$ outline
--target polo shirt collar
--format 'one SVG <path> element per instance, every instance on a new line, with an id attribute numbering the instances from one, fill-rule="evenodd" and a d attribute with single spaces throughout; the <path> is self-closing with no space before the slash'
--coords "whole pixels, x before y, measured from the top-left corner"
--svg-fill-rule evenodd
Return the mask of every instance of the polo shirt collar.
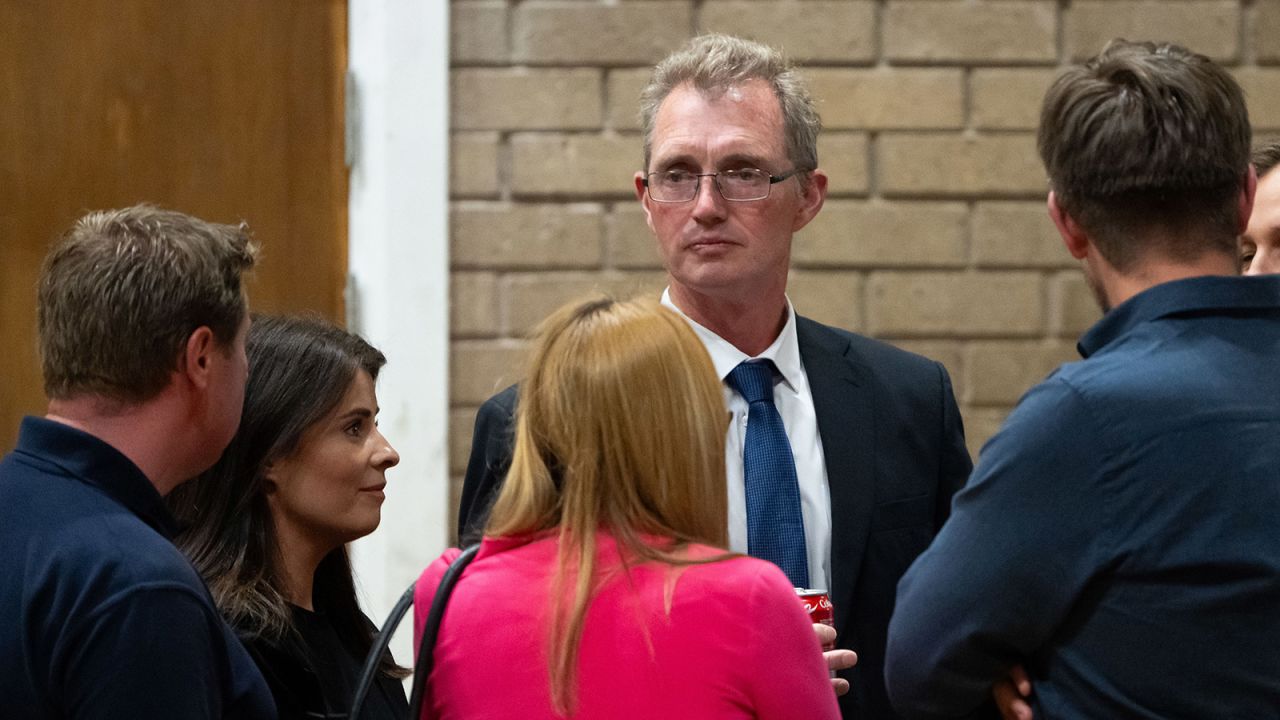
<path id="1" fill-rule="evenodd" d="M 140 469 L 116 448 L 95 436 L 65 424 L 44 418 L 28 416 L 22 420 L 16 451 L 58 468 L 82 482 L 100 490 L 132 512 L 163 536 L 171 539 L 179 528 L 155 487 Z"/>
<path id="2" fill-rule="evenodd" d="M 1245 277 L 1229 276 L 1201 276 L 1162 283 L 1140 293 L 1111 310 L 1082 336 L 1077 345 L 1081 357 L 1088 358 L 1141 324 L 1170 316 L 1226 310 L 1280 310 L 1280 276 Z"/>
<path id="3" fill-rule="evenodd" d="M 748 356 L 729 342 L 685 315 L 671 300 L 668 287 L 663 293 L 661 302 L 682 316 L 691 326 L 708 351 L 718 376 L 723 382 L 731 371 L 744 361 L 767 359 L 773 362 L 782 380 L 794 392 L 800 385 L 800 379 L 803 373 L 797 337 L 795 312 L 789 298 L 785 298 L 787 318 L 783 328 L 771 345 L 757 356 Z"/>

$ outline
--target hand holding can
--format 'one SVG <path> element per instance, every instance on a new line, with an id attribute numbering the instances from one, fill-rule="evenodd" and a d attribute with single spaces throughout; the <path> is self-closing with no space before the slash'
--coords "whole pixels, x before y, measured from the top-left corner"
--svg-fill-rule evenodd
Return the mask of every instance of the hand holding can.
<path id="1" fill-rule="evenodd" d="M 828 592 L 824 590 L 800 588 L 795 588 L 797 595 L 806 608 L 811 620 L 815 624 L 823 624 L 834 628 L 833 607 Z M 823 645 L 823 651 L 829 651 L 835 649 L 834 641 Z"/>

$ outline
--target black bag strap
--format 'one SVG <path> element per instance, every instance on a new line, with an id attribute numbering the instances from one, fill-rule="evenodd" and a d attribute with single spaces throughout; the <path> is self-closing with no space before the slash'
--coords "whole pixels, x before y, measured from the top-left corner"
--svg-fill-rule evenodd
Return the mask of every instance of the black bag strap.
<path id="1" fill-rule="evenodd" d="M 387 651 L 391 637 L 407 611 L 413 604 L 415 586 L 412 582 L 398 600 L 374 641 L 365 659 L 350 708 L 349 720 L 358 720 L 361 711 L 368 693 L 376 676 L 380 661 Z"/>
<path id="2" fill-rule="evenodd" d="M 433 663 L 433 652 L 443 614 L 449 598 L 462 572 L 475 556 L 481 545 L 477 543 L 466 548 L 451 564 L 442 577 L 435 594 L 424 626 L 414 671 L 410 704 L 410 720 L 420 719 L 428 679 Z"/>
<path id="3" fill-rule="evenodd" d="M 479 548 L 478 542 L 466 548 L 450 565 L 443 576 L 434 597 L 424 630 L 414 674 L 409 719 L 414 720 L 420 717 L 423 690 L 430 670 L 433 647 L 447 600 L 462 571 L 475 555 Z M 349 716 L 350 720 L 358 720 L 361 711 L 377 672 L 380 661 L 387 651 L 391 637 L 414 601 L 415 584 L 410 584 L 395 605 L 374 641 L 365 660 L 354 695 Z"/>

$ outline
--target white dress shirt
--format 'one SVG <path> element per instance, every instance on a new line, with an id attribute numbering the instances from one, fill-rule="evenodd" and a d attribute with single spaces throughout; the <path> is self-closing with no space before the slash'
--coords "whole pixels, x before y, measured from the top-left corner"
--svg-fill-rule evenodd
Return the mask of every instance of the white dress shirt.
<path id="1" fill-rule="evenodd" d="M 687 320 L 707 349 L 722 385 L 731 420 L 726 439 L 726 464 L 728 495 L 728 528 L 731 551 L 748 552 L 743 450 L 748 420 L 748 402 L 724 380 L 737 365 L 746 360 L 770 359 L 781 377 L 775 377 L 774 402 L 782 420 L 792 449 L 799 488 L 811 588 L 830 590 L 831 509 L 825 462 L 810 385 L 800 358 L 794 309 L 787 298 L 787 320 L 780 334 L 769 347 L 757 356 L 749 357 L 727 341 L 691 319 L 672 303 L 668 289 L 663 292 L 662 303 L 679 313 Z"/>

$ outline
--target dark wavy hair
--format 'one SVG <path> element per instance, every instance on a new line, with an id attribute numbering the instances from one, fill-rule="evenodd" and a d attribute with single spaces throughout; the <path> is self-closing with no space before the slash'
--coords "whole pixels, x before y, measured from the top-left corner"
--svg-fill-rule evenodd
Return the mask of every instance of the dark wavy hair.
<path id="1" fill-rule="evenodd" d="M 375 380 L 386 357 L 361 338 L 322 319 L 255 315 L 247 338 L 249 373 L 241 422 L 233 440 L 213 467 L 175 490 L 166 500 L 177 518 L 188 526 L 175 540 L 206 581 L 222 614 L 243 639 L 278 642 L 292 631 L 290 609 L 284 593 L 282 566 L 276 532 L 266 495 L 265 474 L 270 463 L 293 454 L 306 431 L 332 411 L 361 370 Z M 313 594 L 315 605 L 329 615 L 341 640 L 361 658 L 370 649 L 375 631 L 359 609 L 347 548 L 341 545 L 323 558 L 315 572 Z M 387 654 L 381 661 L 381 671 L 394 678 L 407 675 Z"/>
<path id="2" fill-rule="evenodd" d="M 1243 91 L 1229 73 L 1210 59 L 1177 45 L 1113 40 L 1099 55 L 1059 76 L 1047 93 L 1042 108 L 1037 144 L 1060 207 L 1088 231 L 1105 259 L 1124 272 L 1155 241 L 1167 256 L 1190 259 L 1208 251 L 1235 254 L 1238 219 L 1237 199 L 1247 177 L 1251 131 Z"/>

